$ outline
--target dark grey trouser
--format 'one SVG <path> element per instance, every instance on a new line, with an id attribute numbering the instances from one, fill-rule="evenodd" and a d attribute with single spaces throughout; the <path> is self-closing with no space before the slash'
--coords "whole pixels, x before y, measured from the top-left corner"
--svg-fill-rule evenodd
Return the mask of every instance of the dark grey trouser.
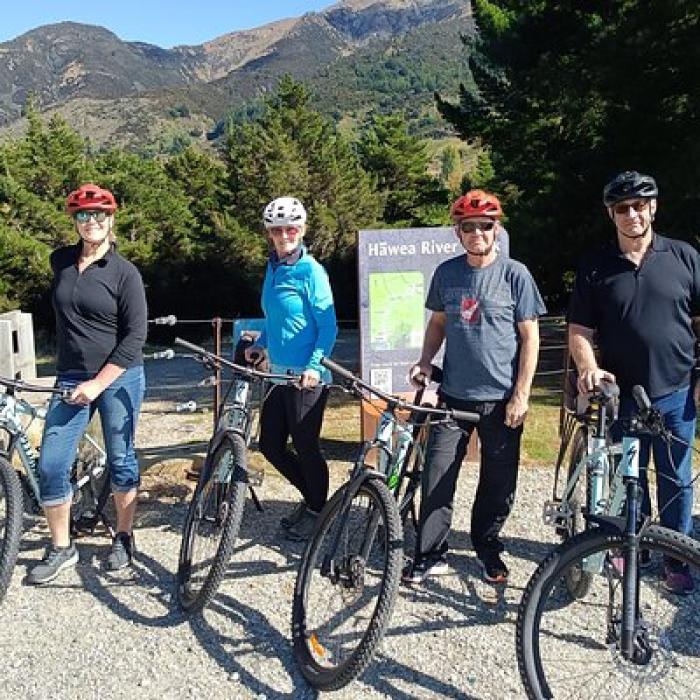
<path id="1" fill-rule="evenodd" d="M 521 439 L 523 427 L 509 428 L 504 423 L 506 400 L 494 402 L 472 402 L 443 397 L 444 404 L 449 407 L 479 413 L 482 418 L 477 425 L 459 424 L 466 432 L 447 425 L 437 425 L 431 430 L 422 484 L 422 495 L 416 557 L 435 556 L 446 553 L 448 549 L 448 537 L 452 522 L 454 496 L 459 472 L 471 432 L 476 428 L 481 444 L 481 454 L 479 480 L 471 517 L 471 539 L 478 558 L 503 551 L 503 546 L 498 537 L 514 503 L 518 471 Z"/>

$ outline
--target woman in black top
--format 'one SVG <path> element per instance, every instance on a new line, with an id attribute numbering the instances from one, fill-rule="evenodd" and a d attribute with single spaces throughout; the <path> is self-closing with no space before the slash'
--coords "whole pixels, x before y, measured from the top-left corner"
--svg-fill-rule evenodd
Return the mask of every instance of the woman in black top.
<path id="1" fill-rule="evenodd" d="M 72 491 L 69 476 L 79 441 L 96 409 L 100 414 L 117 516 L 117 531 L 106 564 L 108 569 L 117 570 L 130 564 L 133 548 L 132 526 L 140 477 L 134 447 L 135 429 L 145 388 L 142 349 L 146 337 L 147 315 L 143 284 L 137 269 L 115 251 L 113 230 L 116 202 L 111 192 L 93 184 L 85 184 L 68 196 L 67 207 L 81 240 L 77 244 L 55 250 L 50 257 L 53 272 L 52 301 L 56 316 L 57 352 L 57 385 L 71 388 L 70 400 L 53 399 L 47 413 L 39 462 L 41 498 L 53 542 L 43 560 L 29 573 L 29 581 L 36 584 L 50 582 L 64 569 L 75 565 L 79 559 L 76 549 L 70 538 L 69 520 Z"/>

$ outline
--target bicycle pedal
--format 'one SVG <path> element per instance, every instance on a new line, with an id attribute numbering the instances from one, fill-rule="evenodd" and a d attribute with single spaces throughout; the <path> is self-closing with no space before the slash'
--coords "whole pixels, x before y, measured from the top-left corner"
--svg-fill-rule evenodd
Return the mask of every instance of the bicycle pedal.
<path id="1" fill-rule="evenodd" d="M 563 502 L 559 500 L 547 501 L 544 503 L 542 516 L 544 524 L 560 528 L 565 528 L 567 522 L 572 518 L 572 512 L 568 502 Z"/>

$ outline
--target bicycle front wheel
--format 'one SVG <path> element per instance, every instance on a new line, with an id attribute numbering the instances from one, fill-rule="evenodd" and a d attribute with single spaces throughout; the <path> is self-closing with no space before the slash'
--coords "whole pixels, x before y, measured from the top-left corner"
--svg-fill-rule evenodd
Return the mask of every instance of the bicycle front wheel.
<path id="1" fill-rule="evenodd" d="M 376 478 L 366 481 L 352 499 L 346 509 L 342 508 L 346 487 L 339 489 L 320 514 L 318 524 L 302 558 L 294 595 L 292 629 L 295 653 L 302 672 L 311 685 L 322 690 L 340 689 L 361 674 L 371 661 L 387 627 L 399 588 L 402 559 L 402 530 L 396 501 L 384 483 Z"/>
<path id="2" fill-rule="evenodd" d="M 206 463 L 189 507 L 182 538 L 177 576 L 177 599 L 184 611 L 195 612 L 202 610 L 213 598 L 223 578 L 238 535 L 243 513 L 247 486 L 246 471 L 246 446 L 242 436 L 235 434 L 226 437 Z"/>
<path id="3" fill-rule="evenodd" d="M 641 573 L 633 656 L 626 659 L 621 650 L 622 582 L 623 565 L 620 555 L 624 548 L 622 534 L 612 535 L 593 530 L 581 534 L 552 552 L 530 579 L 519 609 L 517 625 L 517 657 L 521 676 L 529 698 L 612 698 L 631 697 L 660 698 L 691 697 L 700 684 L 700 543 L 661 526 L 650 526 L 639 545 L 650 551 L 655 569 Z M 672 594 L 666 588 L 663 569 L 669 558 L 686 565 L 696 587 L 684 595 Z M 571 567 L 593 569 L 588 594 L 583 598 L 572 597 L 566 586 L 566 576 Z"/>
<path id="4" fill-rule="evenodd" d="M 22 530 L 23 514 L 23 497 L 21 484 L 15 471 L 11 465 L 4 457 L 0 457 L 0 603 L 4 597 L 10 581 L 18 554 Z"/>

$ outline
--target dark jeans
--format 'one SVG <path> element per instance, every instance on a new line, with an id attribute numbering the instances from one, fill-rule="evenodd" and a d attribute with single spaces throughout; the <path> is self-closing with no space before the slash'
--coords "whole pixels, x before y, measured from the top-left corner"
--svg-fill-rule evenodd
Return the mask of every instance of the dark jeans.
<path id="1" fill-rule="evenodd" d="M 445 425 L 437 425 L 432 430 L 428 444 L 426 463 L 423 476 L 417 557 L 443 555 L 448 549 L 448 538 L 453 516 L 453 504 L 458 475 L 467 447 L 469 435 L 475 428 L 481 442 L 481 454 L 479 480 L 471 517 L 471 539 L 478 558 L 503 551 L 503 546 L 498 537 L 514 503 L 518 472 L 522 426 L 514 429 L 504 425 L 506 400 L 494 402 L 469 402 L 443 397 L 448 407 L 480 413 L 481 419 L 478 425 L 460 424 L 467 432 Z"/>
<path id="2" fill-rule="evenodd" d="M 640 484 L 644 492 L 642 512 L 648 516 L 651 512 L 651 502 L 647 475 L 650 456 L 652 452 L 657 475 L 657 503 L 662 525 L 687 535 L 692 532 L 693 487 L 692 483 L 691 448 L 675 440 L 670 447 L 659 437 L 640 437 L 639 467 L 640 471 Z M 651 400 L 653 406 L 663 414 L 665 426 L 677 437 L 686 443 L 693 444 L 696 424 L 696 409 L 693 396 L 693 387 L 691 386 Z M 619 414 L 622 419 L 637 413 L 637 405 L 630 396 L 622 396 Z M 618 423 L 611 431 L 612 439 L 621 439 L 621 430 Z"/>
<path id="3" fill-rule="evenodd" d="M 328 466 L 321 453 L 319 439 L 328 392 L 327 386 L 318 385 L 312 389 L 299 389 L 293 386 L 277 385 L 270 390 L 263 404 L 260 419 L 260 450 L 267 460 L 300 491 L 308 507 L 317 513 L 325 504 L 328 496 L 329 480 Z M 288 440 L 291 436 L 295 452 L 288 449 Z"/>

